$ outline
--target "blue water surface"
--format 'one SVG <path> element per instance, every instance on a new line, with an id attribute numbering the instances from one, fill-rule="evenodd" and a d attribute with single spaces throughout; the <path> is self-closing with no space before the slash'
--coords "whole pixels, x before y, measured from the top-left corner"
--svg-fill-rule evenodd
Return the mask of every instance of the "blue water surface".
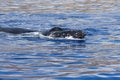
<path id="1" fill-rule="evenodd" d="M 85 31 L 87 34 L 84 40 L 71 40 L 67 39 L 63 40 L 56 39 L 42 38 L 33 34 L 25 36 L 26 35 L 14 35 L 2 32 L 0 32 L 0 80 L 120 80 L 120 17 L 119 10 L 118 12 L 100 13 L 95 14 L 85 13 L 47 13 L 33 14 L 11 13 L 6 13 L 0 14 L 0 26 L 3 27 L 9 27 L 13 28 L 13 27 L 37 30 L 42 31 L 48 30 L 52 28 L 57 26 L 57 27 L 73 29 L 80 30 L 78 29 Z"/>

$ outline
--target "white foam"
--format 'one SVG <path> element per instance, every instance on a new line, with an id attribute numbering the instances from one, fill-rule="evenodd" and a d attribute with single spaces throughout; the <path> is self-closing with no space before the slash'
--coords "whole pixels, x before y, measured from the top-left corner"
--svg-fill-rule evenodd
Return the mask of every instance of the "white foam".
<path id="1" fill-rule="evenodd" d="M 82 40 L 84 39 L 74 38 L 72 36 L 68 36 L 64 38 L 57 38 L 50 36 L 45 36 L 41 33 L 39 31 L 39 37 L 45 39 L 45 38 L 48 39 L 52 39 L 56 40 L 54 39 L 59 40 Z"/>

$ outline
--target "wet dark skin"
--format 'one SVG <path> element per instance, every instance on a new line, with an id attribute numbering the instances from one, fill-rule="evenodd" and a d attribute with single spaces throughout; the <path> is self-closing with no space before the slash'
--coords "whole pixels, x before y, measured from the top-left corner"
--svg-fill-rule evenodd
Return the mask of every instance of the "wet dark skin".
<path id="1" fill-rule="evenodd" d="M 62 28 L 58 27 L 55 27 L 47 31 L 42 32 L 43 35 L 46 36 L 50 36 L 54 38 L 64 38 L 70 36 L 74 37 L 72 38 L 76 38 L 80 39 L 84 38 L 86 34 L 84 34 L 86 33 L 80 30 L 66 30 Z M 28 33 L 33 32 L 38 32 L 40 31 L 27 29 L 19 28 L 6 28 L 0 27 L 0 31 L 3 32 L 14 34 Z"/>

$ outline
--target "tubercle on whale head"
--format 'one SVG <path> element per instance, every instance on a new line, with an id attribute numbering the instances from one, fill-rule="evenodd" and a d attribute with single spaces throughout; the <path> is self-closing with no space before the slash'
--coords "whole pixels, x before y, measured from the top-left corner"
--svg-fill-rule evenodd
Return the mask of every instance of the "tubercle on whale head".
<path id="1" fill-rule="evenodd" d="M 79 38 L 84 38 L 86 36 L 86 32 L 82 31 L 81 37 Z"/>
<path id="2" fill-rule="evenodd" d="M 83 38 L 86 36 L 86 33 L 81 30 L 74 30 L 72 31 L 71 32 L 71 36 L 74 38 L 82 39 Z"/>
<path id="3" fill-rule="evenodd" d="M 86 34 L 84 34 L 86 33 L 80 30 L 64 30 L 62 31 L 55 31 L 50 33 L 49 36 L 56 38 L 62 38 L 71 37 L 75 38 L 80 39 L 84 38 Z"/>

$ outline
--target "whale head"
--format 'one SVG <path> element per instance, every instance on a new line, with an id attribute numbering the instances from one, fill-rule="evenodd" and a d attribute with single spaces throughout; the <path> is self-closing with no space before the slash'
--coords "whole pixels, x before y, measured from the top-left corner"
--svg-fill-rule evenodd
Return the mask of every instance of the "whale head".
<path id="1" fill-rule="evenodd" d="M 52 37 L 53 38 L 63 38 L 70 37 L 80 39 L 84 38 L 86 34 L 84 34 L 86 33 L 80 30 L 67 30 L 59 27 L 55 27 L 51 29 L 50 30 L 43 33 L 43 35 Z"/>
<path id="2" fill-rule="evenodd" d="M 86 34 L 84 34 L 86 33 L 80 30 L 66 30 L 64 31 L 55 31 L 50 34 L 51 37 L 58 38 L 63 38 L 70 37 L 80 39 L 84 38 Z"/>

